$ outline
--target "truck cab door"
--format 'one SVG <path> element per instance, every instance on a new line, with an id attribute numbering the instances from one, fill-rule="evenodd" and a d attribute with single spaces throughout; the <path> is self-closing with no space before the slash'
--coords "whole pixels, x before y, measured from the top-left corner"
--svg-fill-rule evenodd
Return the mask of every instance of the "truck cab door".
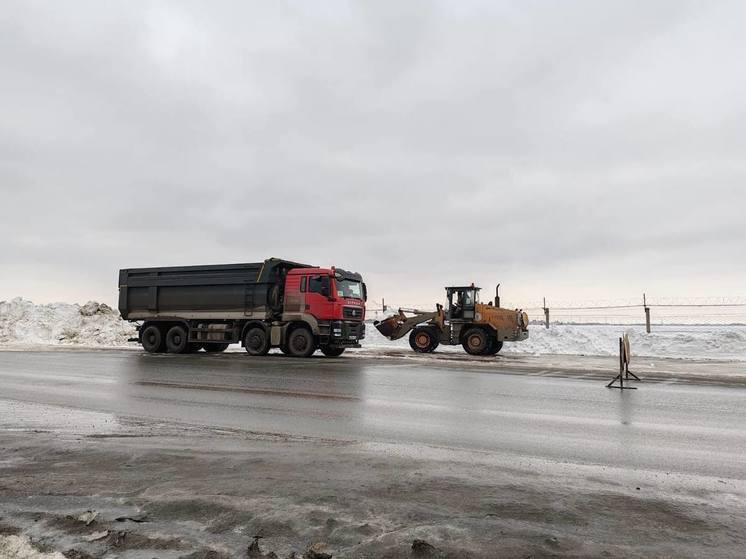
<path id="1" fill-rule="evenodd" d="M 331 293 L 331 278 L 327 275 L 312 274 L 308 276 L 305 298 L 305 308 L 304 312 L 311 314 L 321 320 L 328 320 L 334 318 L 334 303 L 330 301 Z"/>

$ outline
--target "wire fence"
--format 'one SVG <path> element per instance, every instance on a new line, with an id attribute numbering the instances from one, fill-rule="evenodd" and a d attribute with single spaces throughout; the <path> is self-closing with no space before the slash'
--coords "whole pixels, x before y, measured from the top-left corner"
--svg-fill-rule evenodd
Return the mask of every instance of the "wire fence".
<path id="1" fill-rule="evenodd" d="M 563 300 L 551 301 L 547 299 L 520 302 L 504 299 L 501 304 L 502 308 L 520 309 L 528 313 L 533 324 L 621 324 L 645 324 L 651 328 L 657 325 L 746 325 L 746 297 L 694 297 L 690 298 L 650 297 L 644 295 L 636 299 L 590 300 Z M 370 316 L 377 317 L 396 312 L 398 308 L 414 308 L 422 310 L 434 310 L 434 303 L 424 304 L 391 304 L 385 301 L 368 301 L 368 312 Z"/>

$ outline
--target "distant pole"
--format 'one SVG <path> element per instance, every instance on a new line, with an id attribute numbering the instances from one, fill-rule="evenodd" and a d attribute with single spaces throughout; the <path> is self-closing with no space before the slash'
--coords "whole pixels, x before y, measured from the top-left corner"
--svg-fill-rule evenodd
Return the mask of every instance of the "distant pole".
<path id="1" fill-rule="evenodd" d="M 545 325 L 546 329 L 549 329 L 550 325 L 550 315 L 549 308 L 547 308 L 546 304 L 546 300 L 544 297 L 543 302 L 543 308 L 545 316 Z"/>
<path id="2" fill-rule="evenodd" d="M 383 297 L 382 299 L 382 311 L 385 312 L 387 311 L 387 308 L 385 303 L 385 299 Z"/>
<path id="3" fill-rule="evenodd" d="M 620 366 L 620 372 L 619 377 L 620 388 L 624 390 L 624 365 L 625 367 L 624 360 L 624 350 L 623 339 L 619 337 L 619 344 Z"/>
<path id="4" fill-rule="evenodd" d="M 647 306 L 646 299 L 646 295 L 644 292 L 643 297 L 643 302 L 645 314 L 646 324 L 646 331 L 649 335 L 651 332 L 650 308 Z"/>

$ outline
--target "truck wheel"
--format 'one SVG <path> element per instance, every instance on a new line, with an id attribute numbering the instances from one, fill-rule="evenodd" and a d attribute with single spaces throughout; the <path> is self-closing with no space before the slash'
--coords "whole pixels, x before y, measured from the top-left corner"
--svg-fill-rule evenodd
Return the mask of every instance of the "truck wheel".
<path id="1" fill-rule="evenodd" d="M 143 348 L 150 353 L 157 353 L 163 351 L 163 337 L 160 328 L 154 325 L 150 325 L 142 332 L 141 341 Z"/>
<path id="2" fill-rule="evenodd" d="M 291 332 L 288 338 L 287 344 L 290 355 L 296 357 L 310 357 L 315 351 L 317 349 L 313 335 L 307 328 L 299 327 Z"/>
<path id="3" fill-rule="evenodd" d="M 409 340 L 410 346 L 416 353 L 430 353 L 440 344 L 436 334 L 431 327 L 417 327 L 410 332 Z"/>
<path id="4" fill-rule="evenodd" d="M 269 352 L 270 346 L 270 341 L 264 328 L 257 326 L 255 326 L 248 329 L 244 338 L 244 347 L 248 354 L 254 356 L 264 356 Z"/>
<path id="5" fill-rule="evenodd" d="M 202 345 L 207 353 L 217 353 L 224 352 L 229 346 L 229 344 L 221 343 L 207 343 Z"/>
<path id="6" fill-rule="evenodd" d="M 346 348 L 330 347 L 320 347 L 321 351 L 325 356 L 330 357 L 337 357 L 341 356 L 344 352 Z"/>
<path id="7" fill-rule="evenodd" d="M 498 340 L 493 336 L 489 338 L 489 346 L 486 350 L 485 355 L 494 355 L 500 352 L 503 346 L 503 342 Z"/>
<path id="8" fill-rule="evenodd" d="M 177 325 L 170 328 L 166 335 L 166 348 L 169 353 L 185 353 L 188 346 L 188 337 L 185 328 Z"/>
<path id="9" fill-rule="evenodd" d="M 489 346 L 489 341 L 487 335 L 483 329 L 479 328 L 472 328 L 465 333 L 462 344 L 463 347 L 466 352 L 471 355 L 484 355 Z"/>

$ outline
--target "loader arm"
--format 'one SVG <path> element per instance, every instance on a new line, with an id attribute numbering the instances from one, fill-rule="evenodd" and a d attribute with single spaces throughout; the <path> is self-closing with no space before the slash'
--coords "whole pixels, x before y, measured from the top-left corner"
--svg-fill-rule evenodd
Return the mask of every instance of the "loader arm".
<path id="1" fill-rule="evenodd" d="M 381 321 L 376 321 L 374 324 L 380 333 L 384 336 L 393 341 L 401 338 L 406 335 L 418 325 L 422 323 L 435 321 L 443 311 L 441 310 L 434 312 L 422 312 L 415 310 L 407 311 L 414 316 L 407 316 L 404 311 L 400 309 L 398 313 Z"/>

